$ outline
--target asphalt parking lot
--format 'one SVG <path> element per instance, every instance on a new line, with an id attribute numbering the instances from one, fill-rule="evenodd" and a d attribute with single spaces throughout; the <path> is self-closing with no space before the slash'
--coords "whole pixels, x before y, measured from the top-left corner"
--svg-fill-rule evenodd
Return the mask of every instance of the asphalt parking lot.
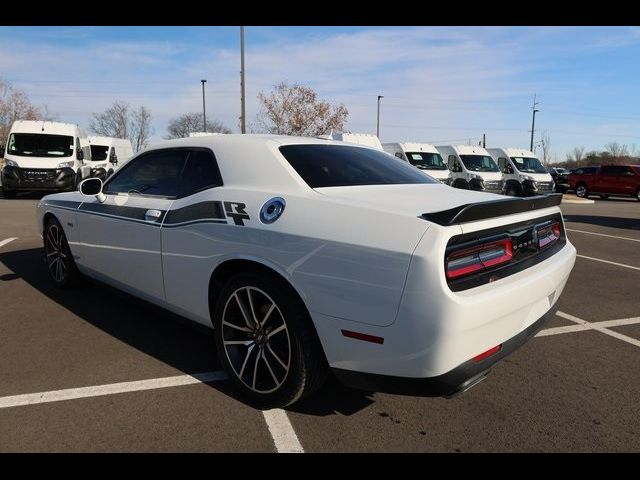
<path id="1" fill-rule="evenodd" d="M 493 368 L 488 378 L 467 392 L 452 399 L 409 397 L 353 391 L 330 381 L 316 396 L 287 410 L 257 411 L 240 402 L 220 374 L 212 337 L 169 314 L 102 285 L 88 284 L 75 291 L 59 291 L 48 281 L 35 222 L 36 197 L 0 201 L 0 452 L 48 451 L 67 452 L 83 451 L 346 452 L 406 451 L 415 452 L 578 451 L 640 451 L 640 202 L 623 199 L 596 200 L 594 204 L 562 204 L 570 239 L 580 255 L 560 301 L 559 315 L 537 337 Z"/>

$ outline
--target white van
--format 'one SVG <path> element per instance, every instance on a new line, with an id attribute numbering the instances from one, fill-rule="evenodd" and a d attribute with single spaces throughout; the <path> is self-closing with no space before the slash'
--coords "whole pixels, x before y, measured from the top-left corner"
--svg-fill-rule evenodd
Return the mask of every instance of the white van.
<path id="1" fill-rule="evenodd" d="M 90 176 L 91 168 L 91 152 L 86 131 L 74 124 L 44 121 L 19 120 L 14 122 L 11 128 L 4 153 L 4 165 L 1 174 L 3 197 L 8 198 L 14 197 L 17 191 L 32 191 L 36 190 L 59 191 L 74 190 L 81 180 Z"/>
<path id="2" fill-rule="evenodd" d="M 89 136 L 91 152 L 91 176 L 100 178 L 104 181 L 115 171 L 127 162 L 133 155 L 133 150 L 131 140 L 111 137 L 93 136 Z"/>
<path id="3" fill-rule="evenodd" d="M 375 148 L 379 150 L 383 150 L 382 144 L 377 136 L 372 134 L 356 133 L 332 133 L 330 137 L 331 139 Z"/>
<path id="4" fill-rule="evenodd" d="M 553 179 L 533 152 L 524 149 L 508 148 L 489 148 L 488 151 L 496 161 L 503 175 L 503 179 L 505 183 L 504 190 L 506 195 L 515 196 L 526 196 L 549 193 L 553 193 L 555 186 Z"/>
<path id="5" fill-rule="evenodd" d="M 433 145 L 425 143 L 418 143 L 406 142 L 404 143 L 386 143 L 382 145 L 385 152 L 389 153 L 423 171 L 432 177 L 445 184 L 450 184 L 451 176 L 449 171 L 439 152 Z"/>
<path id="6" fill-rule="evenodd" d="M 448 145 L 446 146 L 436 146 L 436 148 L 446 162 L 451 174 L 451 186 L 458 188 L 485 191 L 493 193 L 503 193 L 503 187 L 502 174 L 497 165 L 489 153 L 483 148 L 478 146 L 456 145 Z"/>

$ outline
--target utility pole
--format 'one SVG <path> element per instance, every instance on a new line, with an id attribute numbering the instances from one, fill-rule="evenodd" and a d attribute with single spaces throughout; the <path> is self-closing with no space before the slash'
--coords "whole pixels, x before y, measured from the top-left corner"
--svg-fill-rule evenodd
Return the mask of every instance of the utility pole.
<path id="1" fill-rule="evenodd" d="M 377 127 L 376 134 L 379 139 L 380 137 L 380 102 L 381 98 L 385 98 L 383 96 L 379 95 L 377 97 Z"/>
<path id="2" fill-rule="evenodd" d="M 202 81 L 201 79 L 202 85 L 202 91 L 203 111 L 203 127 L 204 125 L 203 131 L 205 132 L 207 131 L 206 118 L 205 96 L 205 84 L 207 80 L 203 79 Z"/>
<path id="3" fill-rule="evenodd" d="M 482 147 L 485 148 L 486 148 L 486 135 L 484 132 L 483 134 Z"/>
<path id="4" fill-rule="evenodd" d="M 241 69 L 240 73 L 241 79 L 241 113 L 240 117 L 241 125 L 241 133 L 244 134 L 246 133 L 246 125 L 245 102 L 245 73 L 244 50 L 244 26 L 240 26 L 240 38 L 241 60 Z"/>
<path id="5" fill-rule="evenodd" d="M 531 107 L 533 112 L 532 117 L 531 139 L 530 142 L 530 151 L 533 151 L 534 134 L 535 128 L 535 113 L 540 111 L 535 107 L 540 103 L 536 101 L 536 94 L 534 94 L 534 97 L 533 106 Z"/>

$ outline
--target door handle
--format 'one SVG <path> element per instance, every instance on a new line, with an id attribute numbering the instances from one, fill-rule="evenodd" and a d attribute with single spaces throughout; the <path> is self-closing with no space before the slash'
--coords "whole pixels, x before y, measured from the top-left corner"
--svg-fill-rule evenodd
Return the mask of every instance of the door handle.
<path id="1" fill-rule="evenodd" d="M 162 211 L 155 209 L 150 209 L 145 212 L 145 221 L 151 222 L 155 222 L 159 220 L 160 219 L 162 215 Z"/>

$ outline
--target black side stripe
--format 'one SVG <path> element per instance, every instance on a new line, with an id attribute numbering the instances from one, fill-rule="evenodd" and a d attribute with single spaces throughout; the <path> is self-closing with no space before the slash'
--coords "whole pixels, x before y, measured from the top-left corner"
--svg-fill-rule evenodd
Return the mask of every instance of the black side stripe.
<path id="1" fill-rule="evenodd" d="M 167 212 L 164 225 L 167 226 L 178 224 L 183 224 L 187 222 L 201 221 L 205 220 L 214 223 L 227 223 L 225 219 L 225 213 L 221 201 L 204 201 Z"/>

